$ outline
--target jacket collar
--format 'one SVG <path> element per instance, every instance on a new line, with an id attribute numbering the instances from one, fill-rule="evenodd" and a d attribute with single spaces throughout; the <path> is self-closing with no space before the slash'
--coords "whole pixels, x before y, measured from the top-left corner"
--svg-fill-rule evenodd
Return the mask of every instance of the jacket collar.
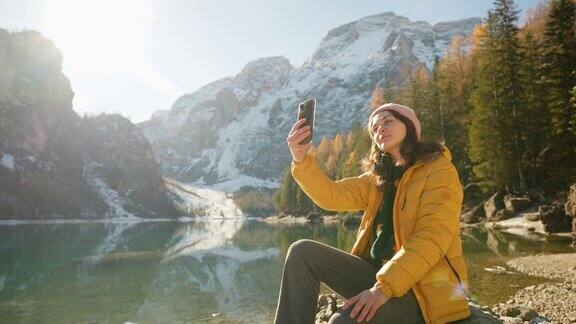
<path id="1" fill-rule="evenodd" d="M 432 161 L 441 156 L 449 160 L 451 162 L 452 158 L 451 152 L 446 145 L 443 145 L 443 151 L 441 152 L 436 153 L 437 156 L 431 160 Z M 413 170 L 419 167 L 425 165 L 428 161 L 429 163 L 431 161 L 418 160 L 417 160 L 414 165 L 407 169 L 409 170 Z M 376 176 L 370 172 L 372 171 L 367 171 L 366 173 L 370 174 L 374 177 Z"/>
<path id="2" fill-rule="evenodd" d="M 451 152 L 446 145 L 443 145 L 443 151 L 435 154 L 438 155 L 434 158 L 431 160 L 435 160 L 438 157 L 442 156 L 450 161 L 452 160 L 452 156 Z M 421 160 L 417 160 L 415 164 L 412 166 L 415 168 L 420 166 L 426 163 L 426 161 Z"/>

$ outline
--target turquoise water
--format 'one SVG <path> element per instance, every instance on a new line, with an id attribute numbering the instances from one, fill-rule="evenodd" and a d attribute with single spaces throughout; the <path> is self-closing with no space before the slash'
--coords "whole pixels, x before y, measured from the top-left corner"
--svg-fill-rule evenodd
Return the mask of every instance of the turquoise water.
<path id="1" fill-rule="evenodd" d="M 152 323 L 269 323 L 273 320 L 285 255 L 290 244 L 300 238 L 310 238 L 349 251 L 354 241 L 356 229 L 337 224 L 281 224 L 273 225 L 254 220 L 239 221 L 229 220 L 182 222 L 94 223 L 0 225 L 0 322 L 5 323 L 123 323 L 127 322 Z M 573 252 L 567 241 L 554 239 L 543 241 L 526 240 L 510 234 L 467 228 L 462 233 L 465 254 L 470 274 L 470 289 L 473 297 L 485 305 L 507 300 L 518 289 L 544 280 L 517 274 L 496 274 L 483 269 L 487 267 L 505 266 L 506 261 L 515 256 L 543 253 Z M 322 292 L 330 291 L 323 285 Z"/>

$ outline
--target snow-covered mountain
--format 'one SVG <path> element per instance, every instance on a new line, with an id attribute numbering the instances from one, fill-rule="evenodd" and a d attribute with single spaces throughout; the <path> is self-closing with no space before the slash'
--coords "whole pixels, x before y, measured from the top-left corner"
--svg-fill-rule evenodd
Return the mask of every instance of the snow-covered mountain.
<path id="1" fill-rule="evenodd" d="M 169 112 L 163 111 L 154 114 L 151 119 L 139 124 L 150 141 L 162 167 L 163 174 L 180 181 L 227 191 L 235 191 L 243 186 L 266 187 L 277 187 L 277 180 L 291 159 L 285 138 L 296 119 L 296 108 L 298 103 L 310 97 L 316 97 L 318 105 L 316 112 L 314 143 L 319 143 L 320 138 L 348 130 L 354 121 L 366 122 L 368 115 L 368 103 L 375 86 L 388 80 L 399 81 L 402 72 L 423 64 L 430 69 L 436 56 L 442 56 L 454 35 L 468 35 L 481 20 L 472 18 L 432 25 L 422 21 L 413 22 L 402 16 L 388 12 L 367 17 L 330 30 L 313 53 L 301 66 L 295 69 L 285 57 L 268 57 L 249 62 L 239 74 L 216 81 L 178 99 Z"/>

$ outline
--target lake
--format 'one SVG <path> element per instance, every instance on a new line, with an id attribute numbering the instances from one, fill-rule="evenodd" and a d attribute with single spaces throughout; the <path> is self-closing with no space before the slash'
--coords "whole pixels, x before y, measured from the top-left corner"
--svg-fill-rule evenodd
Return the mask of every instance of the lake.
<path id="1" fill-rule="evenodd" d="M 136 322 L 141 323 L 271 323 L 274 317 L 283 265 L 287 250 L 291 243 L 301 238 L 311 238 L 350 252 L 357 230 L 340 224 L 307 223 L 303 224 L 270 224 L 255 220 L 204 219 L 187 221 L 110 222 L 37 223 L 0 225 L 0 322 L 13 323 L 61 322 L 116 323 Z M 471 294 L 479 303 L 487 305 L 505 301 L 519 289 L 546 280 L 519 274 L 498 274 L 484 269 L 505 266 L 507 260 L 517 256 L 547 253 L 573 252 L 565 238 L 550 238 L 542 240 L 530 240 L 507 233 L 474 228 L 462 228 L 462 234 L 465 256 L 468 263 L 470 290 Z M 323 284 L 321 292 L 331 292 Z"/>

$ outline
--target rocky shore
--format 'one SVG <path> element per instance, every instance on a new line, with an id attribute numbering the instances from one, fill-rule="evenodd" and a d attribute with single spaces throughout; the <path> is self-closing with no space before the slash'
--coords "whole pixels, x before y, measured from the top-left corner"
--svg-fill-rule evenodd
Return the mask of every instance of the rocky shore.
<path id="1" fill-rule="evenodd" d="M 502 311 L 498 310 L 501 314 L 486 306 L 481 306 L 469 301 L 470 308 L 472 315 L 465 319 L 451 323 L 458 324 L 474 324 L 519 323 L 552 323 L 546 318 L 540 317 L 536 311 L 528 307 L 520 306 L 505 306 Z M 318 309 L 315 324 L 323 324 L 327 323 L 332 315 L 344 304 L 344 300 L 336 294 L 324 294 L 319 297 L 318 304 Z"/>
<path id="2" fill-rule="evenodd" d="M 521 257 L 510 260 L 507 265 L 517 271 L 531 275 L 551 279 L 555 281 L 527 287 L 520 290 L 506 302 L 488 306 L 481 306 L 469 301 L 472 314 L 468 319 L 455 322 L 459 324 L 478 323 L 576 323 L 576 253 L 567 253 L 564 254 L 540 255 Z M 345 301 L 336 294 L 324 294 L 319 297 L 316 324 L 326 323 L 332 315 Z"/>
<path id="3" fill-rule="evenodd" d="M 576 323 L 576 253 L 566 253 L 562 254 L 540 255 L 521 257 L 509 261 L 507 265 L 520 272 L 536 276 L 555 280 L 554 281 L 524 288 L 518 291 L 507 303 L 509 305 L 515 305 L 523 307 L 528 307 L 533 309 L 553 322 L 562 323 Z"/>
<path id="4" fill-rule="evenodd" d="M 350 213 L 328 214 L 323 214 L 315 212 L 312 212 L 305 216 L 297 216 L 280 213 L 280 214 L 262 218 L 262 221 L 269 223 L 279 224 L 286 223 L 296 223 L 317 222 L 321 222 L 326 224 L 337 223 L 342 223 L 346 225 L 359 225 L 363 214 L 359 213 Z"/>
<path id="5" fill-rule="evenodd" d="M 483 226 L 488 229 L 502 230 L 514 234 L 536 237 L 545 235 L 573 236 L 576 231 L 576 184 L 573 184 L 568 192 L 561 192 L 551 196 L 542 191 L 532 190 L 522 194 L 506 194 L 499 192 L 494 193 L 490 198 L 485 201 L 470 198 L 461 216 L 461 223 L 465 226 Z M 474 197 L 479 195 L 472 186 L 464 189 L 468 197 Z"/>

